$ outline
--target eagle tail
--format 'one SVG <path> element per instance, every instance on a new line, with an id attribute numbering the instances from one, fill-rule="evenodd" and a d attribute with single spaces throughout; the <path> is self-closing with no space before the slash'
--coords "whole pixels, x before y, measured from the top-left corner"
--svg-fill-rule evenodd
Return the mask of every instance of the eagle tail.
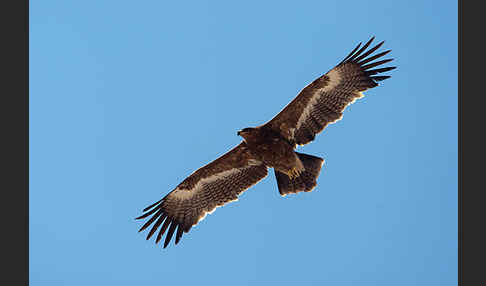
<path id="1" fill-rule="evenodd" d="M 295 152 L 303 164 L 305 169 L 299 176 L 292 179 L 286 174 L 275 170 L 275 174 L 279 191 L 282 196 L 292 193 L 305 192 L 310 192 L 317 184 L 316 180 L 319 175 L 324 159 L 314 156 L 301 153 Z"/>

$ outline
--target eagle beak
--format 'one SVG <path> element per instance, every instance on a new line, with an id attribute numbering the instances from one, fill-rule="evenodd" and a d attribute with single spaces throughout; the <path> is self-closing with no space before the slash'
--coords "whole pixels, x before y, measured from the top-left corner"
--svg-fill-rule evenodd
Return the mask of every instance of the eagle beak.
<path id="1" fill-rule="evenodd" d="M 241 130 L 237 132 L 238 137 L 239 136 L 241 132 Z"/>

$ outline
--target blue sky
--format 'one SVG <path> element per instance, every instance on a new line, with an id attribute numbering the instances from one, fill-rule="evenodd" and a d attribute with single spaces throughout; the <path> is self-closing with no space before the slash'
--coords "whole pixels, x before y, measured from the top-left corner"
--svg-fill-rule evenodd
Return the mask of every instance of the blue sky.
<path id="1" fill-rule="evenodd" d="M 433 1 L 199 1 L 30 1 L 30 285 L 330 285 L 457 285 L 457 1 Z M 326 158 L 314 192 L 280 198 L 273 173 L 243 194 L 238 202 L 217 209 L 174 246 L 164 249 L 137 231 L 142 224 L 134 220 L 143 208 L 164 196 L 189 174 L 239 143 L 236 130 L 265 123 L 284 107 L 306 85 L 336 65 L 359 42 L 374 36 L 385 44 L 398 67 L 383 84 L 346 109 L 343 120 L 328 127 L 316 140 L 298 151 Z"/>

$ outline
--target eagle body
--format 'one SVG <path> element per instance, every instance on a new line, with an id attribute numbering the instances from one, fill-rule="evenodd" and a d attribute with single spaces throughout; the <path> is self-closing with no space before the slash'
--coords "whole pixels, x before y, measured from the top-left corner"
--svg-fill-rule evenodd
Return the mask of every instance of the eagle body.
<path id="1" fill-rule="evenodd" d="M 268 167 L 274 169 L 292 176 L 305 170 L 302 162 L 294 151 L 294 147 L 283 137 L 277 132 L 266 126 L 262 127 L 250 128 L 246 128 L 238 132 L 238 135 L 242 136 L 249 150 L 254 157 L 262 162 Z"/>
<path id="2" fill-rule="evenodd" d="M 147 236 L 147 240 L 158 231 L 155 242 L 159 242 L 165 233 L 164 249 L 168 244 L 175 233 L 175 245 L 179 242 L 183 234 L 188 232 L 208 214 L 213 212 L 216 208 L 237 200 L 240 194 L 267 176 L 269 168 L 273 168 L 280 196 L 302 192 L 310 192 L 316 187 L 318 178 L 324 159 L 316 156 L 300 153 L 295 150 L 300 145 L 304 145 L 314 140 L 316 135 L 329 125 L 341 119 L 345 108 L 359 98 L 364 96 L 363 92 L 378 86 L 378 82 L 391 77 L 386 75 L 377 75 L 391 70 L 396 67 L 386 67 L 374 68 L 393 60 L 389 59 L 375 61 L 390 52 L 390 50 L 371 55 L 383 45 L 383 41 L 372 48 L 367 49 L 375 37 L 373 37 L 361 47 L 361 43 L 354 49 L 337 65 L 302 89 L 299 94 L 272 119 L 261 126 L 241 130 L 237 133 L 244 139 L 241 143 L 220 157 L 192 173 L 163 198 L 144 209 L 144 214 L 136 219 L 143 219 L 150 217 L 139 230 L 140 231 L 152 226 Z"/>

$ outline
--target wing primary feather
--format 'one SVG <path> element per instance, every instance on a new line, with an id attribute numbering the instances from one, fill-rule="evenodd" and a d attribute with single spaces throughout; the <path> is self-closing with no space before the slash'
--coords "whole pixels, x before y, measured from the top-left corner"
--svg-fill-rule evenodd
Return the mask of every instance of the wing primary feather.
<path id="1" fill-rule="evenodd" d="M 160 231 L 157 236 L 156 242 L 154 243 L 158 243 L 161 239 L 168 226 L 171 222 L 171 219 L 169 218 L 167 218 L 164 223 Z"/>
<path id="2" fill-rule="evenodd" d="M 159 217 L 163 210 L 161 209 L 152 217 L 140 228 L 139 232 L 143 231 L 146 228 L 151 224 L 152 224 L 153 221 Z"/>
<path id="3" fill-rule="evenodd" d="M 383 45 L 385 41 L 383 41 L 377 44 L 377 45 L 366 52 L 355 59 L 354 58 L 355 62 L 359 62 L 361 60 L 365 58 L 379 48 Z"/>
<path id="4" fill-rule="evenodd" d="M 350 58 L 347 60 L 352 61 L 358 56 L 365 50 L 366 50 L 371 43 L 375 38 L 374 35 L 365 45 Z"/>
<path id="5" fill-rule="evenodd" d="M 346 57 L 342 60 L 340 64 L 341 64 L 350 58 L 359 47 L 361 46 L 361 41 Z"/>
<path id="6" fill-rule="evenodd" d="M 392 70 L 396 68 L 395 66 L 391 66 L 393 67 L 378 68 L 380 69 L 369 70 L 365 72 L 368 75 L 374 75 L 374 74 L 386 72 Z"/>
<path id="7" fill-rule="evenodd" d="M 161 206 L 159 206 L 146 213 L 134 219 L 142 219 L 152 214 L 157 211 L 157 210 L 161 208 Z"/>
<path id="8" fill-rule="evenodd" d="M 370 77 L 370 78 L 376 81 L 381 81 L 389 78 L 392 76 L 374 76 Z"/>
<path id="9" fill-rule="evenodd" d="M 383 56 L 389 53 L 392 50 L 389 50 L 382 52 L 371 57 L 363 60 L 360 62 L 358 62 L 358 64 L 363 65 L 367 63 Z"/>
<path id="10" fill-rule="evenodd" d="M 177 230 L 175 244 L 177 245 L 181 238 L 183 234 L 183 226 L 180 224 L 179 223 Z"/>
<path id="11" fill-rule="evenodd" d="M 367 65 L 363 66 L 362 67 L 363 70 L 368 70 L 366 69 L 372 68 L 385 63 L 392 61 L 394 59 L 384 59 L 386 60 L 382 60 L 377 62 L 371 63 Z"/>
<path id="12" fill-rule="evenodd" d="M 177 223 L 174 221 L 172 221 L 172 222 L 167 233 L 163 248 L 166 248 L 168 245 L 173 235 L 174 231 L 177 226 Z"/>
<path id="13" fill-rule="evenodd" d="M 163 199 L 160 200 L 152 204 L 144 209 L 143 208 L 143 212 L 144 212 L 150 209 L 161 202 Z"/>
<path id="14" fill-rule="evenodd" d="M 160 225 L 164 220 L 166 218 L 166 214 L 162 214 L 158 219 L 148 234 L 146 238 L 146 240 L 149 240 L 152 235 L 153 235 Z"/>

